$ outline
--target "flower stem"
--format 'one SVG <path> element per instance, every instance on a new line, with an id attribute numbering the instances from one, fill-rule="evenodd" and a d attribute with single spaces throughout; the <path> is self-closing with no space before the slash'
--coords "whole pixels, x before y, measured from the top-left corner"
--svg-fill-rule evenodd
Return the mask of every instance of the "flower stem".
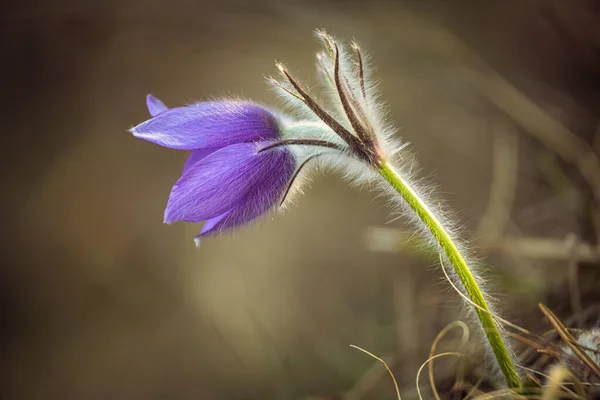
<path id="1" fill-rule="evenodd" d="M 521 388 L 520 380 L 508 351 L 503 341 L 499 330 L 490 312 L 482 292 L 477 283 L 475 278 L 457 247 L 444 227 L 421 198 L 392 166 L 385 160 L 377 170 L 403 198 L 427 227 L 451 263 L 472 302 L 478 306 L 475 310 L 497 361 L 509 387 L 514 388 Z"/>

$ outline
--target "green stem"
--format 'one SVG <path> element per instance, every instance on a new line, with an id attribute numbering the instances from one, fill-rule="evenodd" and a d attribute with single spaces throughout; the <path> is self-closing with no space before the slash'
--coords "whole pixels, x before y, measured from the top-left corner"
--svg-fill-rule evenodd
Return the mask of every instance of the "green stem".
<path id="1" fill-rule="evenodd" d="M 471 301 L 481 308 L 476 308 L 476 312 L 501 370 L 510 388 L 521 388 L 521 383 L 511 358 L 483 295 L 473 275 L 463 257 L 446 230 L 427 205 L 394 168 L 385 160 L 379 168 L 379 172 L 403 198 L 427 227 L 448 258 L 461 281 Z"/>

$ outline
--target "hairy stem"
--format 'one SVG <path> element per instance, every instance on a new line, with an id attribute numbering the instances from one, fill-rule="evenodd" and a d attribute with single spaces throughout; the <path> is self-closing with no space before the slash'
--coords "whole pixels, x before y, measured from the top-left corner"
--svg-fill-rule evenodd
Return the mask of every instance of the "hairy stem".
<path id="1" fill-rule="evenodd" d="M 482 292 L 477 283 L 475 278 L 457 247 L 444 227 L 427 205 L 394 168 L 387 161 L 383 161 L 378 168 L 379 174 L 399 193 L 429 230 L 449 260 L 462 283 L 470 300 L 479 307 L 475 310 L 497 361 L 509 387 L 514 388 L 521 388 L 520 380 L 506 346 L 503 341 L 501 334 L 491 314 Z"/>

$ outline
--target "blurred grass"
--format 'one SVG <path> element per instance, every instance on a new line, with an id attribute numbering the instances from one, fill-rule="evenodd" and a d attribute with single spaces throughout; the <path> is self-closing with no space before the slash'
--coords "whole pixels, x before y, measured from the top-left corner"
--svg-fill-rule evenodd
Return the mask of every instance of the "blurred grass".
<path id="1" fill-rule="evenodd" d="M 306 82 L 315 85 L 312 29 L 322 27 L 342 38 L 355 37 L 372 56 L 390 114 L 415 153 L 424 176 L 439 184 L 438 196 L 457 212 L 465 237 L 477 237 L 493 182 L 494 126 L 517 126 L 509 112 L 499 109 L 472 83 L 481 77 L 481 65 L 464 59 L 463 45 L 549 115 L 588 144 L 597 130 L 598 94 L 589 83 L 594 80 L 593 32 L 583 28 L 595 14 L 585 12 L 587 1 L 567 3 L 447 2 L 229 2 L 46 2 L 32 0 L 5 5 L 2 49 L 8 61 L 4 63 L 2 162 L 4 188 L 2 256 L 4 327 L 3 396 L 18 399 L 295 398 L 346 393 L 374 363 L 347 346 L 352 343 L 397 361 L 393 370 L 408 394 L 414 387 L 414 377 L 438 331 L 460 315 L 460 302 L 441 280 L 438 267 L 418 243 L 407 241 L 402 255 L 371 253 L 364 240 L 364 229 L 393 219 L 374 194 L 351 189 L 336 176 L 320 175 L 290 211 L 230 236 L 212 240 L 195 249 L 191 240 L 200 227 L 181 224 L 163 226 L 162 214 L 168 191 L 183 164 L 183 155 L 133 140 L 125 129 L 147 117 L 142 99 L 150 91 L 172 105 L 225 94 L 241 95 L 276 105 L 276 99 L 266 88 L 262 76 L 274 73 L 273 58 L 283 61 Z M 551 164 L 551 173 L 539 159 L 549 151 L 523 127 L 519 128 L 517 191 L 505 233 L 562 240 L 571 231 L 595 245 L 579 215 L 585 185 L 572 167 L 562 161 Z M 542 322 L 530 312 L 546 294 L 558 291 L 558 301 L 566 302 L 562 287 L 567 275 L 564 260 L 543 260 L 495 251 L 485 255 L 507 316 L 533 329 Z M 391 384 L 384 375 L 369 391 L 367 398 L 394 398 Z M 542 12 L 553 12 L 567 30 L 559 33 Z M 574 188 L 570 197 L 558 192 L 564 183 Z M 455 371 L 439 369 L 438 378 L 452 377 Z M 400 219 L 386 226 L 404 229 Z M 600 292 L 591 279 L 587 290 Z"/>

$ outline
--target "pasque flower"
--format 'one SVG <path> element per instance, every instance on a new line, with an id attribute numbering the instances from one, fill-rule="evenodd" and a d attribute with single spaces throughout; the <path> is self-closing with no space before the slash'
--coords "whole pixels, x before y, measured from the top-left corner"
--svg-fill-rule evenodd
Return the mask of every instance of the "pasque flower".
<path id="1" fill-rule="evenodd" d="M 152 118 L 131 129 L 134 136 L 165 147 L 181 150 L 191 150 L 180 178 L 173 186 L 163 218 L 167 224 L 176 221 L 198 222 L 206 221 L 199 236 L 221 232 L 248 222 L 260 216 L 281 202 L 295 169 L 296 159 L 286 147 L 280 147 L 267 152 L 258 152 L 261 148 L 281 139 L 277 118 L 274 114 L 262 107 L 252 103 L 234 100 L 202 102 L 187 106 L 169 109 L 158 99 L 150 95 L 147 98 L 147 106 Z"/>
<path id="2" fill-rule="evenodd" d="M 364 57 L 358 45 L 353 44 L 350 53 L 325 32 L 317 32 L 325 50 L 317 56 L 319 74 L 330 97 L 328 106 L 324 106 L 281 64 L 277 65 L 283 79 L 270 81 L 291 108 L 291 117 L 253 103 L 229 100 L 197 103 L 186 107 L 168 109 L 158 100 L 150 95 L 146 101 L 153 118 L 131 129 L 135 136 L 162 146 L 191 152 L 182 174 L 173 187 L 165 213 L 165 221 L 206 222 L 200 235 L 221 232 L 251 221 L 281 203 L 300 172 L 318 158 L 336 166 L 348 176 L 377 183 L 393 197 L 413 219 L 416 225 L 439 249 L 442 261 L 452 265 L 451 278 L 456 281 L 458 289 L 473 308 L 489 344 L 486 348 L 495 356 L 499 369 L 510 387 L 519 388 L 521 384 L 510 354 L 476 277 L 448 225 L 447 219 L 426 201 L 412 182 L 409 168 L 399 169 L 393 155 L 404 146 L 392 147 L 392 130 L 385 124 Z"/>

